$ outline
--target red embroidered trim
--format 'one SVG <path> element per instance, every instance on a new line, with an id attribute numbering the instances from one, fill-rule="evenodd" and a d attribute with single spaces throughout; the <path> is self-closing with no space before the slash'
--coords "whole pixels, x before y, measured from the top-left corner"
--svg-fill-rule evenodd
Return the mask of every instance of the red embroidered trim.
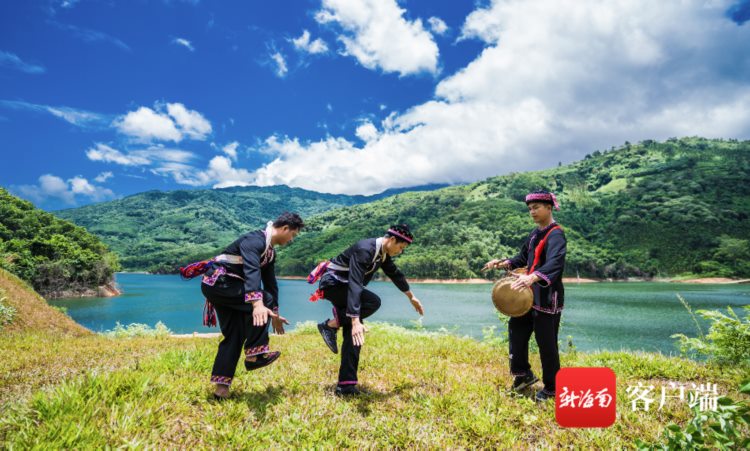
<path id="1" fill-rule="evenodd" d="M 246 357 L 251 357 L 257 355 L 264 354 L 270 351 L 269 346 L 270 345 L 260 345 L 262 346 L 258 346 L 246 349 L 245 352 Z"/>
<path id="2" fill-rule="evenodd" d="M 233 379 L 232 377 L 213 375 L 212 375 L 210 379 L 211 384 L 212 383 L 219 384 L 230 386 Z"/>
<path id="3" fill-rule="evenodd" d="M 254 291 L 245 294 L 245 303 L 248 303 L 256 301 L 264 299 L 263 298 L 263 293 L 260 291 Z"/>
<path id="4" fill-rule="evenodd" d="M 538 275 L 541 279 L 547 282 L 547 285 L 545 286 L 549 286 L 551 283 L 550 279 L 545 275 L 542 273 L 538 271 L 534 271 L 532 274 Z"/>

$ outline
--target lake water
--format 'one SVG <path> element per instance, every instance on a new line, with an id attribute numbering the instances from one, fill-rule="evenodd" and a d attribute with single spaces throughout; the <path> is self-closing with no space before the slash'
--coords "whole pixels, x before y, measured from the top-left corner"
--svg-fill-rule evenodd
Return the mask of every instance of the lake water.
<path id="1" fill-rule="evenodd" d="M 696 336 L 696 328 L 690 316 L 675 295 L 679 292 L 694 309 L 724 309 L 731 305 L 739 315 L 744 315 L 741 306 L 750 304 L 750 285 L 692 285 L 692 284 L 648 283 L 618 283 L 566 284 L 566 300 L 560 336 L 564 343 L 569 335 L 578 349 L 586 351 L 601 349 L 660 351 L 667 354 L 678 352 L 670 335 L 676 333 Z M 160 320 L 176 333 L 215 332 L 219 329 L 202 327 L 203 299 L 198 280 L 183 281 L 176 275 L 117 274 L 117 283 L 125 291 L 122 296 L 111 298 L 64 299 L 49 302 L 54 305 L 66 307 L 70 316 L 79 323 L 96 332 L 112 329 L 117 324 L 143 323 L 153 326 Z M 494 326 L 502 328 L 490 299 L 491 284 L 413 284 L 412 290 L 423 302 L 425 313 L 420 326 L 428 330 L 446 329 L 453 333 L 482 339 L 484 328 Z M 318 322 L 331 316 L 330 302 L 324 300 L 314 303 L 307 301 L 315 287 L 302 280 L 279 280 L 281 313 L 293 324 L 306 321 Z M 370 319 L 414 328 L 419 317 L 406 298 L 390 282 L 373 282 L 367 287 L 381 296 L 383 302 L 380 310 Z"/>

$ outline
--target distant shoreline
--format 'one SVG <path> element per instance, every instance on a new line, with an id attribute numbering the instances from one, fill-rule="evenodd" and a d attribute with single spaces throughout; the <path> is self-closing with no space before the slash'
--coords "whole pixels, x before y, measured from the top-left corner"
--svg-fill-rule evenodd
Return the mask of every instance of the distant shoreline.
<path id="1" fill-rule="evenodd" d="M 750 284 L 750 279 L 737 279 L 713 277 L 705 278 L 673 279 L 668 278 L 654 279 L 639 278 L 619 279 L 600 279 L 586 278 L 564 277 L 562 283 L 569 284 L 610 283 L 654 282 L 667 283 L 696 284 Z M 408 278 L 408 283 L 421 284 L 491 284 L 495 281 L 493 280 L 479 278 L 459 279 L 416 278 Z M 306 280 L 306 276 L 278 276 L 277 278 L 281 280 Z M 143 271 L 121 271 L 117 274 L 153 274 Z"/>
<path id="2" fill-rule="evenodd" d="M 690 284 L 745 284 L 750 283 L 750 279 L 710 278 L 674 279 L 656 279 L 634 278 L 621 280 L 619 279 L 598 279 L 586 278 L 564 277 L 562 283 L 569 284 L 578 284 L 601 283 L 609 282 L 612 283 L 647 282 L 677 283 Z M 408 283 L 423 284 L 491 284 L 495 281 L 479 278 L 459 279 L 414 278 L 408 278 Z M 287 280 L 306 280 L 305 276 L 279 276 L 278 279 Z"/>

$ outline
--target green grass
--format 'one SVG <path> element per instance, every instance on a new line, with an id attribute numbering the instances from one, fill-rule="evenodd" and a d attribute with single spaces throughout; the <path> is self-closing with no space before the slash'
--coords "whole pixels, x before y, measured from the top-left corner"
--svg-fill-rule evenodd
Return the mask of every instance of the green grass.
<path id="1" fill-rule="evenodd" d="M 339 356 L 331 354 L 321 341 L 312 323 L 284 336 L 272 336 L 271 346 L 284 354 L 277 364 L 252 373 L 239 366 L 229 401 L 213 402 L 209 377 L 218 339 L 137 337 L 116 339 L 99 336 L 50 340 L 40 336 L 0 338 L 2 355 L 20 355 L 21 363 L 0 363 L 1 375 L 14 370 L 23 377 L 2 379 L 0 393 L 20 393 L 18 386 L 32 385 L 31 394 L 5 404 L 0 422 L 0 443 L 5 448 L 185 447 L 190 448 L 307 447 L 395 448 L 518 447 L 632 447 L 636 439 L 656 441 L 668 423 L 684 424 L 692 415 L 686 404 L 668 405 L 663 411 L 631 411 L 624 388 L 639 381 L 660 387 L 666 381 L 718 383 L 721 393 L 740 398 L 737 389 L 743 374 L 700 363 L 656 354 L 611 352 L 562 354 L 562 366 L 609 366 L 618 376 L 618 421 L 608 429 L 564 429 L 556 426 L 553 404 L 537 405 L 529 397 L 512 395 L 506 390 L 510 383 L 507 348 L 451 335 L 417 332 L 381 324 L 373 324 L 361 357 L 360 382 L 368 395 L 346 401 L 333 396 Z M 46 385 L 33 382 L 38 375 L 61 372 L 69 367 L 69 374 Z M 532 355 L 533 371 L 540 373 L 538 356 Z M 45 351 L 41 362 L 33 358 Z"/>

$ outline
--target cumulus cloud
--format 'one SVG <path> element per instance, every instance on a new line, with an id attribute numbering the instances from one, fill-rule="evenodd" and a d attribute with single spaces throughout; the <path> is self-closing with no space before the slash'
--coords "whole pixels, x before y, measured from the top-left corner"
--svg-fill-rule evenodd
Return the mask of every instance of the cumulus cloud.
<path id="1" fill-rule="evenodd" d="M 51 174 L 46 174 L 39 177 L 38 184 L 32 185 L 22 185 L 14 188 L 21 196 L 36 202 L 43 202 L 50 199 L 57 199 L 62 201 L 67 204 L 72 205 L 76 204 L 76 196 L 82 196 L 94 201 L 100 201 L 114 197 L 114 193 L 109 189 L 99 186 L 91 184 L 87 179 L 81 176 L 76 176 L 66 181 L 59 177 Z"/>
<path id="2" fill-rule="evenodd" d="M 228 144 L 223 147 L 222 146 L 222 151 L 227 155 L 233 160 L 236 161 L 237 159 L 237 150 L 239 146 L 239 142 L 235 141 L 233 142 Z"/>
<path id="3" fill-rule="evenodd" d="M 353 56 L 366 68 L 398 73 L 402 76 L 423 72 L 437 73 L 439 50 L 430 33 L 424 29 L 421 19 L 411 21 L 404 18 L 405 11 L 399 7 L 395 0 L 322 0 L 322 8 L 315 16 L 317 21 L 322 24 L 338 24 L 343 32 L 338 38 L 344 45 L 344 54 Z"/>
<path id="4" fill-rule="evenodd" d="M 0 106 L 11 109 L 48 113 L 73 125 L 83 128 L 97 128 L 105 126 L 111 120 L 110 116 L 80 109 L 64 106 L 53 106 L 40 104 L 36 104 L 23 101 L 0 100 Z"/>
<path id="5" fill-rule="evenodd" d="M 322 39 L 318 38 L 311 41 L 311 36 L 308 30 L 304 30 L 302 35 L 299 37 L 291 40 L 295 48 L 300 51 L 311 54 L 317 54 L 326 53 L 328 50 L 328 46 Z"/>
<path id="6" fill-rule="evenodd" d="M 215 156 L 209 162 L 208 166 L 205 170 L 201 170 L 189 165 L 178 163 L 167 163 L 153 169 L 152 172 L 159 175 L 169 175 L 178 183 L 193 186 L 201 186 L 212 185 L 213 188 L 222 188 L 234 186 L 247 186 L 252 184 L 254 178 L 251 172 L 242 168 L 235 168 L 230 158 L 223 156 Z"/>
<path id="7" fill-rule="evenodd" d="M 9 67 L 30 74 L 40 74 L 45 72 L 46 70 L 43 66 L 25 62 L 15 54 L 3 51 L 0 50 L 0 66 Z"/>
<path id="8" fill-rule="evenodd" d="M 122 117 L 117 119 L 114 124 L 117 129 L 122 133 L 142 141 L 161 140 L 178 142 L 182 140 L 182 135 L 171 118 L 167 115 L 158 113 L 148 107 L 141 107 L 136 110 L 129 112 Z"/>
<path id="9" fill-rule="evenodd" d="M 124 134 L 139 142 L 164 141 L 170 141 L 179 142 L 186 137 L 195 140 L 204 140 L 212 131 L 212 125 L 199 112 L 187 109 L 182 103 L 168 103 L 164 105 L 157 104 L 156 110 L 143 106 L 116 119 L 113 123 L 120 133 Z"/>
<path id="10" fill-rule="evenodd" d="M 207 135 L 211 133 L 212 129 L 210 122 L 203 117 L 199 112 L 192 110 L 188 110 L 182 103 L 170 103 L 166 105 L 168 113 L 180 129 L 182 133 L 191 139 L 197 140 L 201 140 L 205 139 Z"/>
<path id="11" fill-rule="evenodd" d="M 379 134 L 377 129 L 371 122 L 367 121 L 357 127 L 355 131 L 355 135 L 363 141 L 367 142 L 375 140 Z"/>
<path id="12" fill-rule="evenodd" d="M 449 28 L 445 22 L 441 19 L 433 16 L 428 19 L 428 23 L 432 32 L 438 35 L 442 35 L 446 33 Z"/>
<path id="13" fill-rule="evenodd" d="M 222 156 L 217 156 L 212 158 L 206 171 L 199 173 L 199 177 L 204 183 L 202 184 L 213 183 L 213 188 L 221 188 L 233 186 L 245 186 L 250 185 L 253 177 L 251 173 L 245 169 L 233 167 L 232 162 L 229 158 Z"/>
<path id="14" fill-rule="evenodd" d="M 691 0 L 679 2 L 653 2 L 645 0 L 603 3 L 596 0 L 495 0 L 469 14 L 461 30 L 463 39 L 479 39 L 487 46 L 475 60 L 437 85 L 434 99 L 388 117 L 378 127 L 359 124 L 356 135 L 364 141 L 360 146 L 337 136 L 309 142 L 292 137 L 272 136 L 265 141 L 262 150 L 274 156 L 272 161 L 252 173 L 251 183 L 261 185 L 283 184 L 335 193 L 370 194 L 389 188 L 424 184 L 466 182 L 493 175 L 553 166 L 559 161 L 574 161 L 589 152 L 630 141 L 689 135 L 750 139 L 750 87 L 746 76 L 750 61 L 750 25 L 739 26 L 726 17 L 727 2 Z M 348 8 L 342 3 L 326 0 L 317 20 L 357 24 L 364 17 L 371 18 L 376 7 Z"/>
<path id="15" fill-rule="evenodd" d="M 186 39 L 182 38 L 174 38 L 171 43 L 187 48 L 189 51 L 194 52 L 194 47 L 190 41 Z"/>

